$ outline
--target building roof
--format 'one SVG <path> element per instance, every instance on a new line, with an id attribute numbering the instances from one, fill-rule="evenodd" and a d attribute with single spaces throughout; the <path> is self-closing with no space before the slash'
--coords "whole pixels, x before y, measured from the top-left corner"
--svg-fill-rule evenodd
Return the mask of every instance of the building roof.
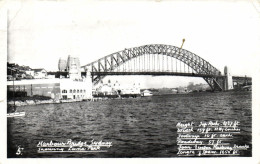
<path id="1" fill-rule="evenodd" d="M 31 69 L 36 72 L 41 72 L 39 71 L 45 70 L 47 72 L 44 68 L 40 68 L 36 69 Z"/>
<path id="2" fill-rule="evenodd" d="M 7 66 L 10 67 L 14 67 L 15 65 L 15 63 L 8 63 L 7 61 Z"/>

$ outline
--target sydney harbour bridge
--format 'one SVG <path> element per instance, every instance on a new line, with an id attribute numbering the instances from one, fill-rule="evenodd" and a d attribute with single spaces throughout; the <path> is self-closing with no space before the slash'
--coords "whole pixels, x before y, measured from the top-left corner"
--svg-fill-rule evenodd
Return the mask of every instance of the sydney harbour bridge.
<path id="1" fill-rule="evenodd" d="M 156 44 L 151 44 L 149 45 L 145 45 L 143 46 L 130 48 L 119 51 L 106 56 L 95 61 L 81 67 L 91 74 L 93 83 L 96 84 L 102 79 L 106 76 L 111 75 L 142 75 L 165 76 L 177 76 L 200 77 L 206 81 L 213 91 L 223 91 L 228 90 L 233 88 L 233 82 L 251 82 L 252 79 L 249 77 L 238 77 L 240 76 L 232 77 L 229 73 L 227 67 L 223 73 L 207 61 L 199 56 L 187 50 L 174 46 L 170 45 Z"/>

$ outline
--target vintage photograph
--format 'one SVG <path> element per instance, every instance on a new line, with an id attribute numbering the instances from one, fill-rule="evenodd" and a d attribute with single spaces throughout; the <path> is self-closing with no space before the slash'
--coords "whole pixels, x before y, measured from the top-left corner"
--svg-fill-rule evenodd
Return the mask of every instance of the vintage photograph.
<path id="1" fill-rule="evenodd" d="M 50 1 L 17 1 L 6 2 L 6 37 L 7 41 L 6 64 L 6 115 L 7 159 L 27 158 L 176 158 L 240 157 L 252 157 L 253 146 L 252 141 L 252 84 L 256 57 L 259 53 L 260 5 L 259 1 L 173 1 L 169 0 L 153 1 L 59 1 Z"/>

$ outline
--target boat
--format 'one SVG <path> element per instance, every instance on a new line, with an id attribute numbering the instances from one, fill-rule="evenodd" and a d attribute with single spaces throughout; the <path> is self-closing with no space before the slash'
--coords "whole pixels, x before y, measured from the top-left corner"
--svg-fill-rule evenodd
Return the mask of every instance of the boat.
<path id="1" fill-rule="evenodd" d="M 242 90 L 247 91 L 252 91 L 252 85 L 249 85 L 242 87 Z"/>
<path id="2" fill-rule="evenodd" d="M 142 97 L 146 97 L 153 96 L 153 93 L 152 92 L 148 90 L 144 90 L 141 94 Z"/>
<path id="3" fill-rule="evenodd" d="M 7 113 L 7 117 L 14 117 L 25 116 L 25 112 L 15 112 L 11 113 Z"/>

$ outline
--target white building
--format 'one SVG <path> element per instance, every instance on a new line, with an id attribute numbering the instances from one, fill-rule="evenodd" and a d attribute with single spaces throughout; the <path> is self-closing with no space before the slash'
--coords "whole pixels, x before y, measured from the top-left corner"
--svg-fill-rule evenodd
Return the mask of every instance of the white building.
<path id="1" fill-rule="evenodd" d="M 152 96 L 153 95 L 151 91 L 149 90 L 145 90 L 142 92 L 142 96 L 146 97 L 147 96 Z"/>
<path id="2" fill-rule="evenodd" d="M 96 92 L 97 94 L 102 93 L 104 95 L 110 95 L 114 94 L 114 89 L 110 83 L 105 84 L 107 83 L 102 83 L 98 85 L 97 84 L 95 91 L 96 89 Z"/>
<path id="3" fill-rule="evenodd" d="M 78 100 L 87 99 L 91 99 L 92 97 L 92 82 L 90 77 L 87 77 L 77 81 L 76 80 L 72 80 L 68 78 L 64 79 L 54 78 L 56 79 L 34 79 L 26 80 L 14 81 L 14 85 L 15 87 L 13 89 L 13 82 L 11 81 L 7 81 L 7 89 L 10 91 L 22 91 L 27 92 L 27 96 L 31 96 L 38 95 L 43 96 L 50 97 L 54 99 L 74 99 Z"/>
<path id="4" fill-rule="evenodd" d="M 140 87 L 140 83 L 138 84 L 133 83 L 135 84 L 131 85 L 122 85 L 120 86 L 121 94 L 141 94 Z"/>
<path id="5" fill-rule="evenodd" d="M 97 86 L 96 91 L 97 93 L 101 93 L 105 95 L 110 95 L 119 94 L 123 95 L 128 94 L 138 94 L 142 93 L 140 91 L 140 84 L 136 84 L 128 85 L 130 84 L 120 85 L 117 81 L 113 84 L 109 83 L 105 84 L 99 84 L 101 85 Z"/>
<path id="6" fill-rule="evenodd" d="M 61 79 L 60 84 L 61 98 L 64 99 L 75 99 L 79 100 L 86 99 L 91 99 L 92 97 L 92 83 L 91 78 L 87 72 L 87 77 L 80 80 L 65 79 Z"/>
<path id="7" fill-rule="evenodd" d="M 34 73 L 33 77 L 36 79 L 43 79 L 47 77 L 47 71 L 45 69 L 41 68 L 39 69 L 33 69 Z"/>
<path id="8" fill-rule="evenodd" d="M 105 94 L 103 95 L 111 95 L 113 93 L 113 89 L 109 84 L 105 84 L 98 90 L 103 93 Z"/>
<path id="9" fill-rule="evenodd" d="M 25 71 L 25 73 L 34 77 L 34 71 L 32 70 L 29 70 Z"/>

